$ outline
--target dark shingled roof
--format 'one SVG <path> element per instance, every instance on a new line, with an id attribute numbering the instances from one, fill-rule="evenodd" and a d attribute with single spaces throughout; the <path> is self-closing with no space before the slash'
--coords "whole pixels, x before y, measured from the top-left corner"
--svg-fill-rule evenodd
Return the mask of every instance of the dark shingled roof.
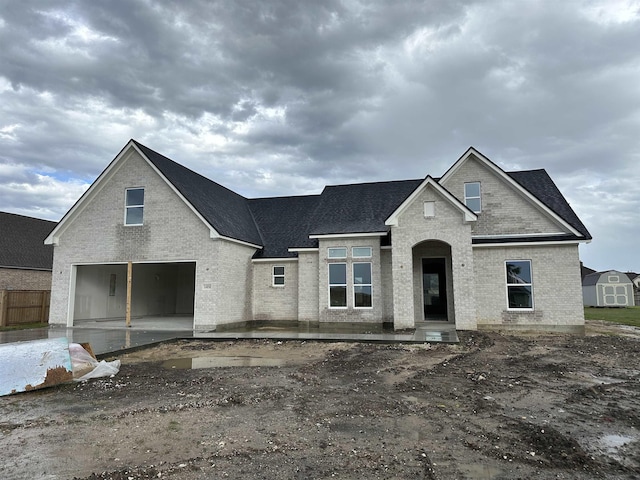
<path id="1" fill-rule="evenodd" d="M 309 238 L 310 230 L 310 221 L 320 199 L 319 195 L 306 196 L 263 198 L 249 200 L 249 205 L 264 241 L 264 249 L 256 252 L 254 258 L 294 257 L 296 253 L 288 252 L 288 248 L 310 248 L 317 247 L 317 241 Z"/>
<path id="2" fill-rule="evenodd" d="M 198 174 L 133 140 L 135 144 L 198 212 L 223 236 L 264 247 L 255 254 L 256 258 L 290 257 L 296 254 L 288 252 L 289 248 L 306 248 L 317 247 L 317 240 L 309 239 L 309 235 L 321 235 L 355 233 L 388 232 L 389 228 L 383 223 L 394 211 L 425 179 L 420 179 L 327 186 L 320 195 L 248 199 Z M 580 233 L 588 240 L 592 237 L 544 169 L 505 173 Z M 580 238 L 572 234 L 552 236 L 546 240 L 573 240 Z M 500 240 L 506 242 L 530 241 L 527 237 L 515 237 Z M 474 243 L 491 243 L 492 239 L 474 239 Z M 545 240 L 536 236 L 536 241 Z"/>
<path id="3" fill-rule="evenodd" d="M 320 201 L 312 220 L 311 234 L 319 235 L 330 234 L 380 232 L 385 232 L 389 229 L 384 222 L 402 202 L 422 183 L 422 179 L 383 182 L 327 186 L 320 196 Z"/>
<path id="4" fill-rule="evenodd" d="M 51 270 L 53 262 L 53 245 L 44 245 L 44 240 L 56 225 L 56 222 L 28 217 L 10 213 L 0 212 L 0 267 L 18 268 L 44 270 Z"/>
<path id="5" fill-rule="evenodd" d="M 249 208 L 246 198 L 226 188 L 148 148 L 134 140 L 134 142 L 146 156 L 206 220 L 222 236 L 262 246 L 263 243 Z"/>
<path id="6" fill-rule="evenodd" d="M 505 172 L 514 180 L 527 190 L 579 232 L 587 239 L 592 238 L 589 232 L 577 216 L 555 184 L 544 169 L 512 172 Z"/>
<path id="7" fill-rule="evenodd" d="M 585 276 L 582 280 L 582 286 L 590 286 L 598 284 L 602 276 L 606 274 L 619 275 L 619 284 L 626 284 L 631 283 L 630 278 L 625 273 L 614 270 L 610 270 L 606 271 L 601 271 L 590 274 Z M 605 284 L 609 282 L 604 281 Z"/>
<path id="8" fill-rule="evenodd" d="M 588 275 L 594 273 L 596 273 L 596 270 L 590 268 L 583 265 L 581 261 L 580 268 L 581 266 L 581 278 L 583 279 Z"/>

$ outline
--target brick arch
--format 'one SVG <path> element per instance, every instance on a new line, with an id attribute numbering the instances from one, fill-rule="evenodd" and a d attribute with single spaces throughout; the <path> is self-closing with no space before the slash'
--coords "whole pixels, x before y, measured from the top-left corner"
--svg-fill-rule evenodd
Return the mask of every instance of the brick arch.
<path id="1" fill-rule="evenodd" d="M 452 246 L 443 240 L 428 239 L 417 243 L 412 248 L 414 322 L 431 321 L 435 320 L 455 323 L 455 312 L 452 263 Z M 438 292 L 434 292 L 433 285 L 425 285 L 426 281 L 430 284 L 435 280 L 438 285 Z"/>

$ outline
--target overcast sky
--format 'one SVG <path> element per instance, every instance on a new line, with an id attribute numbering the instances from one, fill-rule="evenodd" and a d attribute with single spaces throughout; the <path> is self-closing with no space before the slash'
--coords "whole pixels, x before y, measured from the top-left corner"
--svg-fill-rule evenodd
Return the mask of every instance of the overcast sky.
<path id="1" fill-rule="evenodd" d="M 153 0 L 69 1 L 0 0 L 0 210 L 58 221 L 131 138 L 248 197 L 319 193 L 324 185 L 440 176 L 471 145 L 507 170 L 546 168 L 595 239 L 580 249 L 583 262 L 594 269 L 640 270 L 640 0 L 579 1 L 307 1 L 292 0 L 164 1 Z"/>

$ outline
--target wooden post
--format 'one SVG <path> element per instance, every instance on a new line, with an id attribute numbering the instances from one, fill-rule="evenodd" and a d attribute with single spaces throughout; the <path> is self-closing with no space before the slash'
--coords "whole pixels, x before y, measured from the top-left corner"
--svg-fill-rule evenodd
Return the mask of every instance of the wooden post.
<path id="1" fill-rule="evenodd" d="M 40 323 L 47 323 L 48 319 L 46 315 L 48 295 L 50 294 L 50 291 L 41 291 L 40 294 L 41 294 L 40 309 Z"/>
<path id="2" fill-rule="evenodd" d="M 127 268 L 127 281 L 126 304 L 126 315 L 125 319 L 127 328 L 131 326 L 131 309 L 132 275 L 132 262 L 129 260 Z"/>
<path id="3" fill-rule="evenodd" d="M 7 320 L 8 298 L 8 294 L 7 290 L 2 289 L 4 290 L 0 290 L 0 326 L 7 326 Z"/>

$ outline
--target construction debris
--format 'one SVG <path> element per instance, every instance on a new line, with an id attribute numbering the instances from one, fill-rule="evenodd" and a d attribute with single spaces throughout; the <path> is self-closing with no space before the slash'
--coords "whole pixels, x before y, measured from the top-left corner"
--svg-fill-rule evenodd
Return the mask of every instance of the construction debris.
<path id="1" fill-rule="evenodd" d="M 93 378 L 112 376 L 118 373 L 120 366 L 120 360 L 109 362 L 97 360 L 89 344 L 83 344 L 69 343 L 66 337 L 0 344 L 0 396 L 30 391 L 73 381 L 84 381 Z"/>

